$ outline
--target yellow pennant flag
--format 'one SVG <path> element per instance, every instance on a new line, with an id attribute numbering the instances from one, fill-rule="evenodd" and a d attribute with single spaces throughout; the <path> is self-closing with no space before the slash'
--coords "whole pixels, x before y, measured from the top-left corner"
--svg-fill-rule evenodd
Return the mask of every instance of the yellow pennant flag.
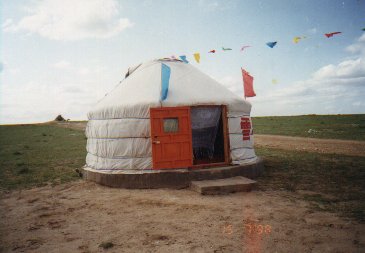
<path id="1" fill-rule="evenodd" d="M 272 79 L 272 84 L 277 84 L 279 82 L 275 79 Z"/>
<path id="2" fill-rule="evenodd" d="M 194 57 L 197 63 L 201 62 L 200 61 L 200 53 L 196 53 L 195 52 Z"/>
<path id="3" fill-rule="evenodd" d="M 295 37 L 293 40 L 293 41 L 295 44 L 299 42 L 301 40 L 299 39 L 303 39 L 300 37 Z"/>

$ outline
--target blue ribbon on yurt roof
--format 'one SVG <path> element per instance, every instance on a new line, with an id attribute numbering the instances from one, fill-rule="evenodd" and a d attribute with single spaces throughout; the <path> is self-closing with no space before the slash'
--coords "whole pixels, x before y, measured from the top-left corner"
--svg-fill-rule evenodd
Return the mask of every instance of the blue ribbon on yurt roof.
<path id="1" fill-rule="evenodd" d="M 171 71 L 170 67 L 166 65 L 163 63 L 161 63 L 161 96 L 160 100 L 162 101 L 166 99 L 168 94 L 169 84 L 170 75 Z"/>

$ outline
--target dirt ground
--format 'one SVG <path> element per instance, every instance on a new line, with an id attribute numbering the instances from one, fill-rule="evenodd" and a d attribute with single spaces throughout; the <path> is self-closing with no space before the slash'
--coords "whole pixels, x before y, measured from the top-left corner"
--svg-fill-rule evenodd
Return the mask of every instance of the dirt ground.
<path id="1" fill-rule="evenodd" d="M 79 180 L 79 181 L 53 187 L 49 186 L 27 190 L 7 193 L 1 197 L 0 242 L 1 252 L 173 252 L 363 252 L 365 245 L 365 227 L 354 222 L 342 219 L 330 213 L 311 211 L 305 202 L 295 198 L 295 194 L 278 191 L 255 191 L 248 193 L 238 193 L 221 196 L 203 196 L 189 190 L 131 190 L 110 188 Z M 98 245 L 111 242 L 114 246 L 108 249 L 104 249 Z"/>
<path id="2" fill-rule="evenodd" d="M 254 138 L 255 146 L 268 147 L 282 149 L 287 150 L 308 151 L 322 153 L 330 153 L 347 155 L 358 156 L 365 156 L 365 141 L 344 140 L 328 139 L 318 139 L 314 138 L 294 137 L 289 136 L 269 135 L 256 135 L 255 133 Z"/>

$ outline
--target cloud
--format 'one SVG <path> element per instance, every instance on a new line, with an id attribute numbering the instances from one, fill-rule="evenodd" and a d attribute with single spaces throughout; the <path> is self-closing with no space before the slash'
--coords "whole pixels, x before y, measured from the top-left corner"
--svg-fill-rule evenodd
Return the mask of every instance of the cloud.
<path id="1" fill-rule="evenodd" d="M 365 55 L 365 32 L 355 43 L 347 47 L 346 50 L 347 51 L 354 54 L 360 54 Z"/>
<path id="2" fill-rule="evenodd" d="M 6 19 L 1 28 L 6 32 L 16 32 L 25 31 L 31 34 L 38 34 L 43 37 L 54 40 L 62 40 L 66 41 L 78 40 L 88 38 L 106 38 L 114 36 L 133 25 L 128 18 L 121 18 L 119 14 L 120 7 L 118 2 L 114 0 L 42 0 L 26 8 L 28 14 L 15 23 L 12 19 Z"/>
<path id="3" fill-rule="evenodd" d="M 354 59 L 347 59 L 343 60 L 337 64 L 331 64 L 321 67 L 316 71 L 306 80 L 296 82 L 289 86 L 259 95 L 258 97 L 252 98 L 254 115 L 281 115 L 304 114 L 314 113 L 319 114 L 356 113 L 365 113 L 365 103 L 362 102 L 365 95 L 365 52 L 363 48 L 365 44 L 365 36 L 363 35 L 353 44 L 346 48 L 347 51 L 357 54 Z"/>
<path id="4" fill-rule="evenodd" d="M 2 25 L 2 30 L 5 31 L 10 32 L 14 32 L 15 30 L 15 23 L 14 25 L 13 20 L 8 18 L 8 19 L 5 20 Z"/>
<path id="5" fill-rule="evenodd" d="M 74 119 L 86 119 L 86 113 L 102 95 L 98 89 L 99 82 L 90 83 L 86 82 L 74 83 L 50 83 L 31 81 L 16 87 L 8 87 L 2 91 L 0 104 L 1 108 L 0 113 L 1 123 L 8 123 L 43 122 L 54 119 L 58 114 L 62 114 L 64 117 Z"/>
<path id="6" fill-rule="evenodd" d="M 9 65 L 9 63 L 8 62 L 4 60 L 3 62 L 0 62 L 0 73 L 4 75 L 4 76 L 8 74 L 12 75 L 16 75 L 19 71 L 19 69 L 13 66 Z"/>
<path id="7" fill-rule="evenodd" d="M 345 82 L 341 82 L 344 84 L 349 83 L 354 80 L 360 78 L 365 78 L 365 63 L 363 57 L 360 57 L 354 60 L 347 60 L 343 61 L 337 65 L 332 65 L 334 64 L 328 65 L 323 67 L 313 74 L 313 80 L 333 80 L 337 81 L 341 80 L 345 80 Z"/>
<path id="8" fill-rule="evenodd" d="M 57 69 L 68 69 L 71 65 L 68 61 L 62 60 L 53 64 L 53 67 Z"/>
<path id="9" fill-rule="evenodd" d="M 310 102 L 319 99 L 332 99 L 347 96 L 355 96 L 360 91 L 365 93 L 365 67 L 364 58 L 362 57 L 354 60 L 345 60 L 336 65 L 331 64 L 323 67 L 313 73 L 312 77 L 306 80 L 296 82 L 289 87 L 278 90 L 276 92 L 257 98 L 257 101 L 275 101 L 279 103 L 300 103 L 305 101 Z"/>
<path id="10" fill-rule="evenodd" d="M 90 69 L 86 67 L 81 67 L 80 69 L 79 67 L 78 73 L 81 75 L 86 75 L 90 74 Z"/>
<path id="11" fill-rule="evenodd" d="M 0 88 L 0 124 L 9 123 L 19 123 L 44 122 L 54 119 L 58 114 L 62 114 L 66 118 L 75 119 L 86 119 L 86 113 L 109 91 L 114 87 L 117 81 L 114 73 L 112 69 L 95 61 L 90 61 L 88 65 L 83 66 L 71 61 L 62 60 L 52 64 L 44 71 L 40 70 L 43 74 L 35 72 L 31 81 L 27 78 L 15 79 L 15 76 L 4 75 L 3 82 Z M 10 67 L 6 67 L 6 73 L 8 73 Z"/>

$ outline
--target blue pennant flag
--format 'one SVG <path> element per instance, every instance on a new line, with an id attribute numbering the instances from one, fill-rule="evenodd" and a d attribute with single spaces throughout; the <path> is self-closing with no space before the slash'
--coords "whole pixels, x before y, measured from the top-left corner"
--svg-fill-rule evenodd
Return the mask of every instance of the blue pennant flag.
<path id="1" fill-rule="evenodd" d="M 269 42 L 265 44 L 271 48 L 273 48 L 277 43 L 277 41 L 273 42 Z"/>
<path id="2" fill-rule="evenodd" d="M 180 55 L 182 56 L 179 56 L 182 61 L 186 63 L 189 63 L 189 60 L 188 62 L 185 55 Z"/>
<path id="3" fill-rule="evenodd" d="M 161 96 L 160 100 L 162 101 L 166 99 L 168 94 L 169 82 L 171 70 L 170 67 L 162 63 L 161 64 Z"/>

